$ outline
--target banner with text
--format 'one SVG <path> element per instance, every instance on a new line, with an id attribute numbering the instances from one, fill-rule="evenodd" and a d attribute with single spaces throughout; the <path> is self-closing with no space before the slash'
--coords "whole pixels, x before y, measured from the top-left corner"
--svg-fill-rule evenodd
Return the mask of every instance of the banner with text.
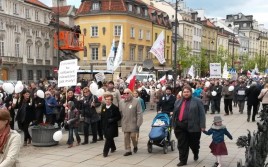
<path id="1" fill-rule="evenodd" d="M 221 78 L 221 64 L 219 63 L 210 63 L 210 78 Z"/>
<path id="2" fill-rule="evenodd" d="M 58 87 L 73 86 L 75 86 L 77 83 L 77 72 L 78 68 L 77 63 L 77 59 L 72 59 L 70 60 L 61 61 L 60 64 L 60 65 L 58 73 Z"/>

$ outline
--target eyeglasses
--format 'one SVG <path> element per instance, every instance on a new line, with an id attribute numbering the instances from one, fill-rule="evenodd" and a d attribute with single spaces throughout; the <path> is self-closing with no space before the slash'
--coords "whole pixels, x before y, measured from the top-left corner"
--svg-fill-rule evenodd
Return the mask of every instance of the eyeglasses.
<path id="1" fill-rule="evenodd" d="M 122 94 L 131 94 L 129 92 L 125 92 Z"/>

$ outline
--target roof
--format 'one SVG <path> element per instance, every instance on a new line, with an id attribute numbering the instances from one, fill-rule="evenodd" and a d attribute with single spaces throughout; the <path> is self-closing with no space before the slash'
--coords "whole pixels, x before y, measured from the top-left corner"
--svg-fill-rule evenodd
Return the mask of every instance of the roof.
<path id="1" fill-rule="evenodd" d="M 49 7 L 43 3 L 38 0 L 23 0 L 26 2 L 40 7 L 45 8 L 50 10 L 50 7 Z"/>
<path id="2" fill-rule="evenodd" d="M 206 20 L 202 20 L 202 24 L 208 27 L 216 29 L 215 28 L 217 27 L 208 19 L 204 19 Z"/>
<path id="3" fill-rule="evenodd" d="M 155 6 L 148 5 L 148 14 L 150 18 L 151 21 L 156 24 L 159 25 L 171 28 L 172 27 L 170 22 L 169 19 L 169 17 L 167 21 L 165 18 L 167 16 L 168 18 L 168 16 L 165 12 L 160 10 L 160 9 L 153 7 Z M 155 20 L 152 14 L 154 12 L 156 12 L 156 18 Z M 162 15 L 162 17 L 159 17 L 159 15 Z"/>
<path id="4" fill-rule="evenodd" d="M 68 12 L 69 12 L 71 7 L 73 6 L 70 5 L 68 6 L 60 6 L 59 9 L 59 13 L 58 11 L 58 7 L 52 7 L 52 10 L 57 16 L 58 12 L 60 16 L 67 16 Z"/>
<path id="5" fill-rule="evenodd" d="M 127 11 L 124 0 L 101 0 L 100 11 L 105 12 L 112 11 L 123 12 Z M 90 13 L 92 5 L 95 2 L 91 1 L 86 1 L 82 2 L 78 10 L 77 9 L 77 14 L 85 14 Z"/>

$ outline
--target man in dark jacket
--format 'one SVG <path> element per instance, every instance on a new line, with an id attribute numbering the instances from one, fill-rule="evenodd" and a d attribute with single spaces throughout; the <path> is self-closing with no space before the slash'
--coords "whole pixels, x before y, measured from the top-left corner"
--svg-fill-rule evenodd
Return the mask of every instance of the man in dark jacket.
<path id="1" fill-rule="evenodd" d="M 210 91 L 211 92 L 215 91 L 216 92 L 216 96 L 212 96 L 212 94 L 210 98 L 211 102 L 211 114 L 215 114 L 216 110 L 219 114 L 220 112 L 220 103 L 221 99 L 222 87 L 223 86 L 219 85 L 219 81 L 217 81 L 216 80 L 215 85 L 212 81 Z"/>
<path id="2" fill-rule="evenodd" d="M 257 113 L 258 109 L 259 100 L 258 99 L 258 95 L 260 94 L 260 90 L 257 86 L 257 83 L 256 82 L 252 82 L 252 83 L 249 89 L 246 90 L 247 102 L 247 113 L 248 117 L 247 119 L 248 123 L 250 121 L 251 111 L 251 110 L 253 106 L 252 121 L 253 122 L 255 122 L 255 117 Z"/>
<path id="3" fill-rule="evenodd" d="M 157 111 L 159 112 L 161 111 L 163 113 L 167 113 L 168 115 L 172 114 L 174 108 L 174 104 L 176 100 L 176 97 L 175 96 L 171 94 L 172 90 L 172 89 L 169 85 L 166 89 L 166 93 L 162 96 L 161 96 L 157 105 Z"/>
<path id="4" fill-rule="evenodd" d="M 238 105 L 239 109 L 239 111 L 242 115 L 243 114 L 244 106 L 245 106 L 246 92 L 246 86 L 244 82 L 242 81 L 241 81 L 237 88 L 235 92 Z"/>
<path id="5" fill-rule="evenodd" d="M 173 122 L 174 132 L 178 142 L 179 157 L 180 163 L 177 164 L 177 166 L 182 166 L 186 165 L 188 160 L 189 149 L 190 147 L 194 155 L 194 160 L 197 161 L 199 157 L 200 141 L 201 135 L 201 131 L 205 131 L 206 125 L 205 110 L 202 102 L 201 99 L 192 96 L 192 88 L 189 86 L 185 86 L 182 90 L 182 99 L 178 100 L 175 104 L 172 122 Z"/>

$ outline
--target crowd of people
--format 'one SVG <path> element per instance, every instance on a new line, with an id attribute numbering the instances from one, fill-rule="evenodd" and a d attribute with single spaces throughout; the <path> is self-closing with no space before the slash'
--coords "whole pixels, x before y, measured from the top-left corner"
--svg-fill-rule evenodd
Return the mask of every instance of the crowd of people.
<path id="1" fill-rule="evenodd" d="M 7 127 L 7 129 L 0 127 L 0 152 L 2 147 L 1 142 L 7 143 L 6 135 L 10 133 L 18 135 L 14 130 L 14 123 L 17 121 L 19 129 L 23 130 L 24 136 L 24 147 L 31 143 L 31 136 L 29 132 L 29 126 L 33 126 L 41 124 L 46 124 L 64 126 L 69 129 L 69 134 L 67 143 L 69 148 L 74 147 L 74 142 L 73 133 L 76 137 L 76 145 L 94 143 L 105 139 L 103 151 L 103 156 L 107 157 L 109 152 L 116 152 L 116 144 L 113 138 L 118 136 L 118 126 L 122 126 L 124 137 L 125 151 L 124 156 L 128 156 L 138 152 L 138 145 L 139 131 L 143 121 L 143 113 L 147 110 L 155 110 L 166 114 L 172 117 L 172 124 L 175 135 L 178 141 L 179 159 L 180 161 L 177 166 L 183 166 L 187 164 L 189 152 L 189 148 L 193 152 L 195 162 L 199 157 L 200 141 L 201 133 L 203 132 L 208 135 L 212 134 L 219 137 L 213 139 L 211 146 L 212 152 L 217 158 L 217 166 L 221 166 L 221 155 L 227 155 L 227 150 L 224 143 L 223 135 L 225 134 L 232 140 L 232 136 L 222 124 L 222 117 L 215 116 L 214 121 L 214 125 L 210 130 L 206 131 L 206 115 L 210 109 L 210 114 L 221 113 L 220 103 L 223 98 L 224 104 L 224 116 L 233 115 L 233 107 L 238 107 L 241 114 L 243 114 L 246 100 L 247 102 L 247 121 L 254 121 L 260 107 L 260 101 L 264 109 L 268 104 L 268 84 L 263 81 L 251 81 L 242 77 L 235 81 L 216 79 L 203 79 L 197 80 L 183 79 L 179 79 L 175 88 L 168 82 L 157 82 L 153 81 L 143 82 L 137 82 L 134 90 L 130 90 L 124 80 L 120 79 L 115 82 L 111 81 L 107 82 L 98 82 L 98 88 L 104 90 L 103 95 L 99 96 L 93 94 L 90 89 L 91 81 L 87 82 L 83 81 L 75 86 L 68 88 L 58 88 L 56 82 L 49 84 L 42 83 L 37 84 L 33 82 L 26 87 L 19 93 L 7 94 L 1 86 L 0 89 L 0 114 L 10 114 L 4 118 L 0 117 L 0 122 L 4 121 L 3 127 Z M 83 125 L 84 138 L 82 140 L 78 133 L 78 127 Z M 91 128 L 92 134 L 92 140 L 89 142 L 89 127 Z M 1 154 L 0 164 L 5 163 Z M 133 146 L 131 150 L 131 141 Z"/>

